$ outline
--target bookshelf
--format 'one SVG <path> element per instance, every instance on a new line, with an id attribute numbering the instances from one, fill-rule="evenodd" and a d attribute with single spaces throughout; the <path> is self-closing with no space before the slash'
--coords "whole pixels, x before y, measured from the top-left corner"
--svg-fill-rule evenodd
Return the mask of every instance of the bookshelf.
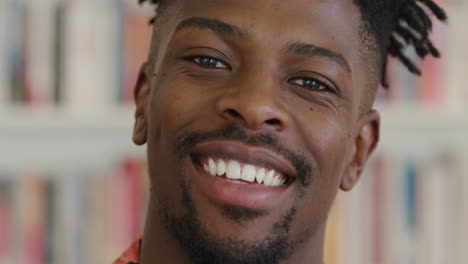
<path id="1" fill-rule="evenodd" d="M 32 110 L 19 108 L 7 111 L 1 114 L 2 123 L 0 127 L 2 134 L 0 138 L 1 152 L 8 155 L 2 155 L 0 162 L 2 170 L 10 172 L 24 168 L 25 164 L 33 169 L 61 169 L 73 166 L 79 166 L 80 163 L 95 167 L 112 162 L 125 153 L 143 156 L 144 149 L 132 144 L 133 112 L 133 107 L 117 107 L 91 115 L 83 115 L 68 113 L 55 109 Z"/>
<path id="2" fill-rule="evenodd" d="M 423 155 L 428 154 L 428 149 L 445 150 L 452 148 L 461 150 L 468 149 L 468 141 L 466 137 L 468 130 L 468 118 L 461 113 L 455 114 L 433 109 L 429 106 L 417 105 L 391 105 L 387 106 L 379 106 L 375 107 L 381 112 L 381 139 L 378 147 L 384 151 L 407 152 L 416 155 Z"/>
<path id="3" fill-rule="evenodd" d="M 140 8 L 131 0 L 76 1 L 54 0 L 0 0 L 0 235 L 0 263 L 42 263 L 109 263 L 141 232 L 146 206 L 145 148 L 134 146 L 131 140 L 134 111 L 132 89 L 140 64 L 146 57 L 151 29 L 145 25 L 152 14 L 151 8 Z M 468 34 L 463 34 L 468 12 L 468 0 L 447 0 L 442 1 L 450 16 L 450 26 L 436 25 L 433 33 L 437 47 L 443 47 L 444 59 L 424 61 L 421 66 L 426 74 L 420 80 L 411 76 L 399 65 L 389 64 L 390 91 L 380 93 L 376 108 L 381 114 L 381 139 L 377 151 L 370 161 L 362 179 L 351 193 L 339 193 L 330 217 L 326 245 L 327 264 L 415 264 L 468 263 L 468 208 L 468 164 L 468 96 L 466 67 Z M 25 16 L 39 6 L 46 16 Z M 30 33 L 47 24 L 44 37 Z M 87 19 L 95 19 L 98 13 L 101 20 L 96 23 L 80 23 Z M 94 245 L 107 245 L 101 250 L 96 250 Z M 39 238 L 30 238 L 31 234 L 41 234 Z M 29 45 L 32 38 L 37 45 Z M 82 66 L 94 64 L 90 69 Z"/>

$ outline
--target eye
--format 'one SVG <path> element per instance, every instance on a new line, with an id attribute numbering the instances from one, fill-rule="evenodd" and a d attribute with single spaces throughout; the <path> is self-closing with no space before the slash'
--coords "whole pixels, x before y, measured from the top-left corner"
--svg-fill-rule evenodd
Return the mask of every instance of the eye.
<path id="1" fill-rule="evenodd" d="M 328 91 L 334 91 L 331 87 L 323 82 L 313 78 L 295 78 L 290 80 L 291 83 L 297 85 L 304 87 L 311 90 Z"/>
<path id="2" fill-rule="evenodd" d="M 206 68 L 221 69 L 228 69 L 229 67 L 227 64 L 220 60 L 214 57 L 208 56 L 192 56 L 192 57 L 185 58 L 189 60 L 190 60 L 202 67 Z"/>

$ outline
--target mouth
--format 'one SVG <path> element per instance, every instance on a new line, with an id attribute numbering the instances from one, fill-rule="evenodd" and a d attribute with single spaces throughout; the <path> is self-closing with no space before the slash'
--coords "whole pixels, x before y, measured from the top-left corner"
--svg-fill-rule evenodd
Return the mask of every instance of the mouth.
<path id="1" fill-rule="evenodd" d="M 258 166 L 233 159 L 226 159 L 214 157 L 194 157 L 193 159 L 195 164 L 211 175 L 236 184 L 259 184 L 272 187 L 286 185 L 291 182 L 291 178 L 282 173 L 279 172 L 274 169 Z"/>
<path id="2" fill-rule="evenodd" d="M 191 155 L 192 161 L 200 177 L 195 177 L 195 180 L 204 194 L 212 201 L 255 209 L 265 209 L 273 206 L 279 202 L 296 178 L 296 172 L 293 166 L 286 160 L 280 156 L 264 148 L 255 147 L 236 142 L 220 141 L 199 144 L 193 148 Z"/>

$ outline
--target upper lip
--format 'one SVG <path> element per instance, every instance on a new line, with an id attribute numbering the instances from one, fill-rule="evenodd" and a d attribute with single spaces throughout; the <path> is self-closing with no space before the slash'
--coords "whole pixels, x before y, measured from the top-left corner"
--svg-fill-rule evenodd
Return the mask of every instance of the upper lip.
<path id="1" fill-rule="evenodd" d="M 209 142 L 204 142 L 197 145 L 192 149 L 192 154 L 195 158 L 206 157 L 229 159 L 236 160 L 245 163 L 261 167 L 272 169 L 282 174 L 288 178 L 288 182 L 291 183 L 296 176 L 296 170 L 289 161 L 282 156 L 265 148 L 261 147 L 248 145 L 240 142 L 232 141 L 211 141 Z"/>

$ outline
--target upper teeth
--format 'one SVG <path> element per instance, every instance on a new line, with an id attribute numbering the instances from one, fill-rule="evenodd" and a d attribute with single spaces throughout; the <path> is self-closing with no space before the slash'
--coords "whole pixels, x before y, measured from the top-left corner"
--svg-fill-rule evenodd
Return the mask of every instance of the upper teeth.
<path id="1" fill-rule="evenodd" d="M 213 176 L 220 176 L 225 174 L 228 179 L 234 180 L 238 180 L 240 179 L 249 182 L 254 182 L 261 183 L 268 186 L 277 186 L 282 185 L 287 181 L 280 174 L 274 170 L 256 166 L 249 164 L 245 164 L 235 160 L 230 160 L 216 159 L 210 158 L 202 164 L 205 171 L 209 173 Z M 237 181 L 231 181 L 234 182 L 239 182 Z"/>

